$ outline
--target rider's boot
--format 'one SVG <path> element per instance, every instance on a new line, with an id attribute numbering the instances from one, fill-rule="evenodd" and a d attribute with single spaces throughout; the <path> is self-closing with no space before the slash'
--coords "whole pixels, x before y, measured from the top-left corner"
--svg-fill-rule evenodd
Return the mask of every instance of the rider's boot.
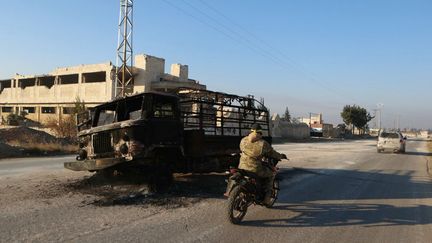
<path id="1" fill-rule="evenodd" d="M 267 190 L 265 193 L 264 199 L 263 202 L 264 205 L 270 205 L 271 203 L 272 190 Z"/>

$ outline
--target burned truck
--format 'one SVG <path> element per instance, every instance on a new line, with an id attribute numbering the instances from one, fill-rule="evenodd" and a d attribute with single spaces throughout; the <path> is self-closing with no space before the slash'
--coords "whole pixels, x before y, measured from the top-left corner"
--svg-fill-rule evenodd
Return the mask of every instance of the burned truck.
<path id="1" fill-rule="evenodd" d="M 79 149 L 76 161 L 63 163 L 65 168 L 77 171 L 133 170 L 138 168 L 152 171 L 179 172 L 183 173 L 194 172 L 220 172 L 238 164 L 239 156 L 239 143 L 242 137 L 248 134 L 252 124 L 259 123 L 263 129 L 264 138 L 271 143 L 268 108 L 250 96 L 241 96 L 205 90 L 180 89 L 174 94 L 158 92 L 145 92 L 121 98 L 96 106 L 93 110 L 77 115 Z"/>

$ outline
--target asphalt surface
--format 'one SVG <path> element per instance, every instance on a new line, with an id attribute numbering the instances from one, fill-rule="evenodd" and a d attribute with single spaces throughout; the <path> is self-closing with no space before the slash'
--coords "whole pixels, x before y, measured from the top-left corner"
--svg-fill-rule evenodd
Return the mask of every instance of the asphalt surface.
<path id="1" fill-rule="evenodd" d="M 303 144 L 284 144 L 274 146 L 277 150 L 287 153 L 291 160 L 280 163 L 283 179 L 279 198 L 273 210 L 257 206 L 251 207 L 241 225 L 230 225 L 225 218 L 225 199 L 217 195 L 209 196 L 190 204 L 174 208 L 153 208 L 140 205 L 118 205 L 103 207 L 83 203 L 84 195 L 67 194 L 55 195 L 50 199 L 16 196 L 23 201 L 0 199 L 0 241 L 8 242 L 13 241 L 120 242 L 301 242 L 430 242 L 432 238 L 432 182 L 428 170 L 428 154 L 425 141 L 407 141 L 407 154 L 376 153 L 375 141 L 369 140 L 343 142 Z M 8 175 L 0 183 L 16 183 L 17 178 L 36 177 L 28 170 L 25 175 Z M 65 172 L 60 170 L 37 175 L 48 178 Z M 4 171 L 6 167 L 0 167 L 0 174 Z M 0 166 L 5 165 L 6 161 L 0 161 Z M 193 197 L 201 197 L 198 193 Z"/>
<path id="2" fill-rule="evenodd" d="M 28 158 L 24 158 L 2 159 L 0 161 L 0 176 L 15 175 L 20 174 L 37 171 L 37 170 L 41 171 L 54 170 L 59 170 L 63 169 L 63 162 L 74 161 L 76 156 L 71 155 L 69 156 L 42 157 Z"/>

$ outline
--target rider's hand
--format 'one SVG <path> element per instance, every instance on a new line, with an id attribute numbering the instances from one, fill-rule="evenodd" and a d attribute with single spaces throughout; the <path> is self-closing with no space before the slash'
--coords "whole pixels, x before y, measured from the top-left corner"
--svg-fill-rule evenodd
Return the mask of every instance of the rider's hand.
<path id="1" fill-rule="evenodd" d="M 282 159 L 288 159 L 286 154 L 282 154 Z"/>

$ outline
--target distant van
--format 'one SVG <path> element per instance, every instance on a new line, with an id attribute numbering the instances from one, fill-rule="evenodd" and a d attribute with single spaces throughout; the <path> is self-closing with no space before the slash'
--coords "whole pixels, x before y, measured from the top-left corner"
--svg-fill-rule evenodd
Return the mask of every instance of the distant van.
<path id="1" fill-rule="evenodd" d="M 381 131 L 378 137 L 377 148 L 377 152 L 379 153 L 387 150 L 388 151 L 396 152 L 405 153 L 406 147 L 406 137 L 405 137 L 399 132 L 389 132 Z"/>

